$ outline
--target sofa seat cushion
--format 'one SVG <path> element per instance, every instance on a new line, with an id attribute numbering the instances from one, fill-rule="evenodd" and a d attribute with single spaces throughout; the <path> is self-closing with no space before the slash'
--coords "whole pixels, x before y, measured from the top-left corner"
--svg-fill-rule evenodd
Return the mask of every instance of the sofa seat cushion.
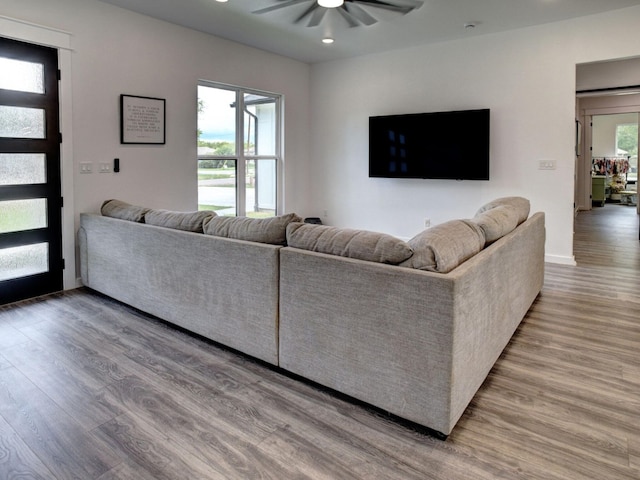
<path id="1" fill-rule="evenodd" d="M 499 205 L 478 214 L 471 220 L 479 225 L 484 232 L 485 236 L 486 245 L 488 245 L 514 230 L 518 226 L 519 215 L 517 210 L 512 205 Z"/>
<path id="2" fill-rule="evenodd" d="M 485 244 L 485 238 L 483 230 L 474 222 L 467 220 L 452 220 L 427 229 L 412 238 L 408 243 L 413 249 L 413 255 L 408 259 L 400 264 L 400 266 L 446 274 L 482 250 Z"/>
<path id="3" fill-rule="evenodd" d="M 145 223 L 152 225 L 199 233 L 203 233 L 203 224 L 204 220 L 216 216 L 215 212 L 211 211 L 180 212 L 165 210 L 151 209 L 145 213 L 144 220 Z"/>
<path id="4" fill-rule="evenodd" d="M 283 215 L 274 217 L 259 219 L 244 217 L 235 217 L 217 216 L 206 219 L 204 223 L 204 233 L 210 235 L 269 244 L 278 245 L 286 245 L 286 227 L 292 222 L 297 222 L 302 221 L 300 217 L 293 213 Z"/>
<path id="5" fill-rule="evenodd" d="M 149 208 L 132 205 L 123 201 L 114 199 L 104 201 L 101 207 L 101 215 L 136 222 L 143 222 L 145 214 L 149 211 Z"/>
<path id="6" fill-rule="evenodd" d="M 412 249 L 407 243 L 388 234 L 359 230 L 312 224 L 292 223 L 287 228 L 287 243 L 291 247 L 334 255 L 387 264 L 399 264 L 412 255 Z"/>
<path id="7" fill-rule="evenodd" d="M 500 206 L 508 205 L 515 209 L 517 214 L 517 225 L 521 224 L 528 218 L 530 211 L 530 203 L 528 199 L 522 197 L 513 196 L 509 197 L 504 197 L 496 199 L 484 205 L 476 212 L 476 216 L 484 212 Z"/>

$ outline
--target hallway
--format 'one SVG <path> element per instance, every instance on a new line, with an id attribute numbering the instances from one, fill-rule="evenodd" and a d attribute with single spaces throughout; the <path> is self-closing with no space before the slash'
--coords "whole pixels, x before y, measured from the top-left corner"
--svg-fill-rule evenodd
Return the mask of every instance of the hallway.
<path id="1" fill-rule="evenodd" d="M 635 207 L 616 204 L 605 204 L 605 207 L 595 207 L 589 211 L 580 211 L 575 221 L 574 244 L 574 254 L 578 267 L 602 267 L 640 270 L 639 216 Z"/>

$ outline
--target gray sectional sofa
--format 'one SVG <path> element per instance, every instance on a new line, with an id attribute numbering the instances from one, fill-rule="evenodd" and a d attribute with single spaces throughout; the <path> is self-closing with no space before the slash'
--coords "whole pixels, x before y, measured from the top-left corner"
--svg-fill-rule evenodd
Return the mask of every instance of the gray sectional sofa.
<path id="1" fill-rule="evenodd" d="M 542 288 L 544 273 L 544 213 L 529 214 L 528 200 L 510 196 L 483 206 L 472 220 L 456 220 L 428 229 L 407 242 L 383 234 L 301 223 L 294 214 L 261 220 L 221 217 L 205 212 L 182 213 L 151 210 L 114 201 L 105 202 L 101 214 L 82 214 L 78 233 L 82 282 L 86 286 L 198 334 L 428 428 L 445 438 L 452 430 Z"/>

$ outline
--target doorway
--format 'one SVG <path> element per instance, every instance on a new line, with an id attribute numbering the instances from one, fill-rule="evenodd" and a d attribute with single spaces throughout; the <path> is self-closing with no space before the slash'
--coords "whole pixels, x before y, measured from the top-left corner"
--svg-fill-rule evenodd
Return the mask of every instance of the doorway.
<path id="1" fill-rule="evenodd" d="M 638 170 L 638 126 L 640 114 L 636 112 L 594 114 L 589 116 L 587 120 L 587 137 L 590 141 L 586 153 L 586 161 L 590 167 L 591 183 L 591 195 L 592 205 L 601 207 L 608 203 L 616 205 L 633 206 L 637 207 L 638 203 L 637 192 Z"/>
<path id="2" fill-rule="evenodd" d="M 61 208 L 60 145 L 58 81 L 58 54 L 56 50 L 0 37 L 0 305 L 60 290 L 63 286 L 62 229 Z"/>

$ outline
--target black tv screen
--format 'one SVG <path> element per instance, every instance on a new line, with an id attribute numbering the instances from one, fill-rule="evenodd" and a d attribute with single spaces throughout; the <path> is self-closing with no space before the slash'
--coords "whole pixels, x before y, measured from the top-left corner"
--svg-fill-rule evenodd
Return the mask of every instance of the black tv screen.
<path id="1" fill-rule="evenodd" d="M 369 117 L 369 177 L 474 180 L 489 180 L 490 109 L 409 114 Z"/>

